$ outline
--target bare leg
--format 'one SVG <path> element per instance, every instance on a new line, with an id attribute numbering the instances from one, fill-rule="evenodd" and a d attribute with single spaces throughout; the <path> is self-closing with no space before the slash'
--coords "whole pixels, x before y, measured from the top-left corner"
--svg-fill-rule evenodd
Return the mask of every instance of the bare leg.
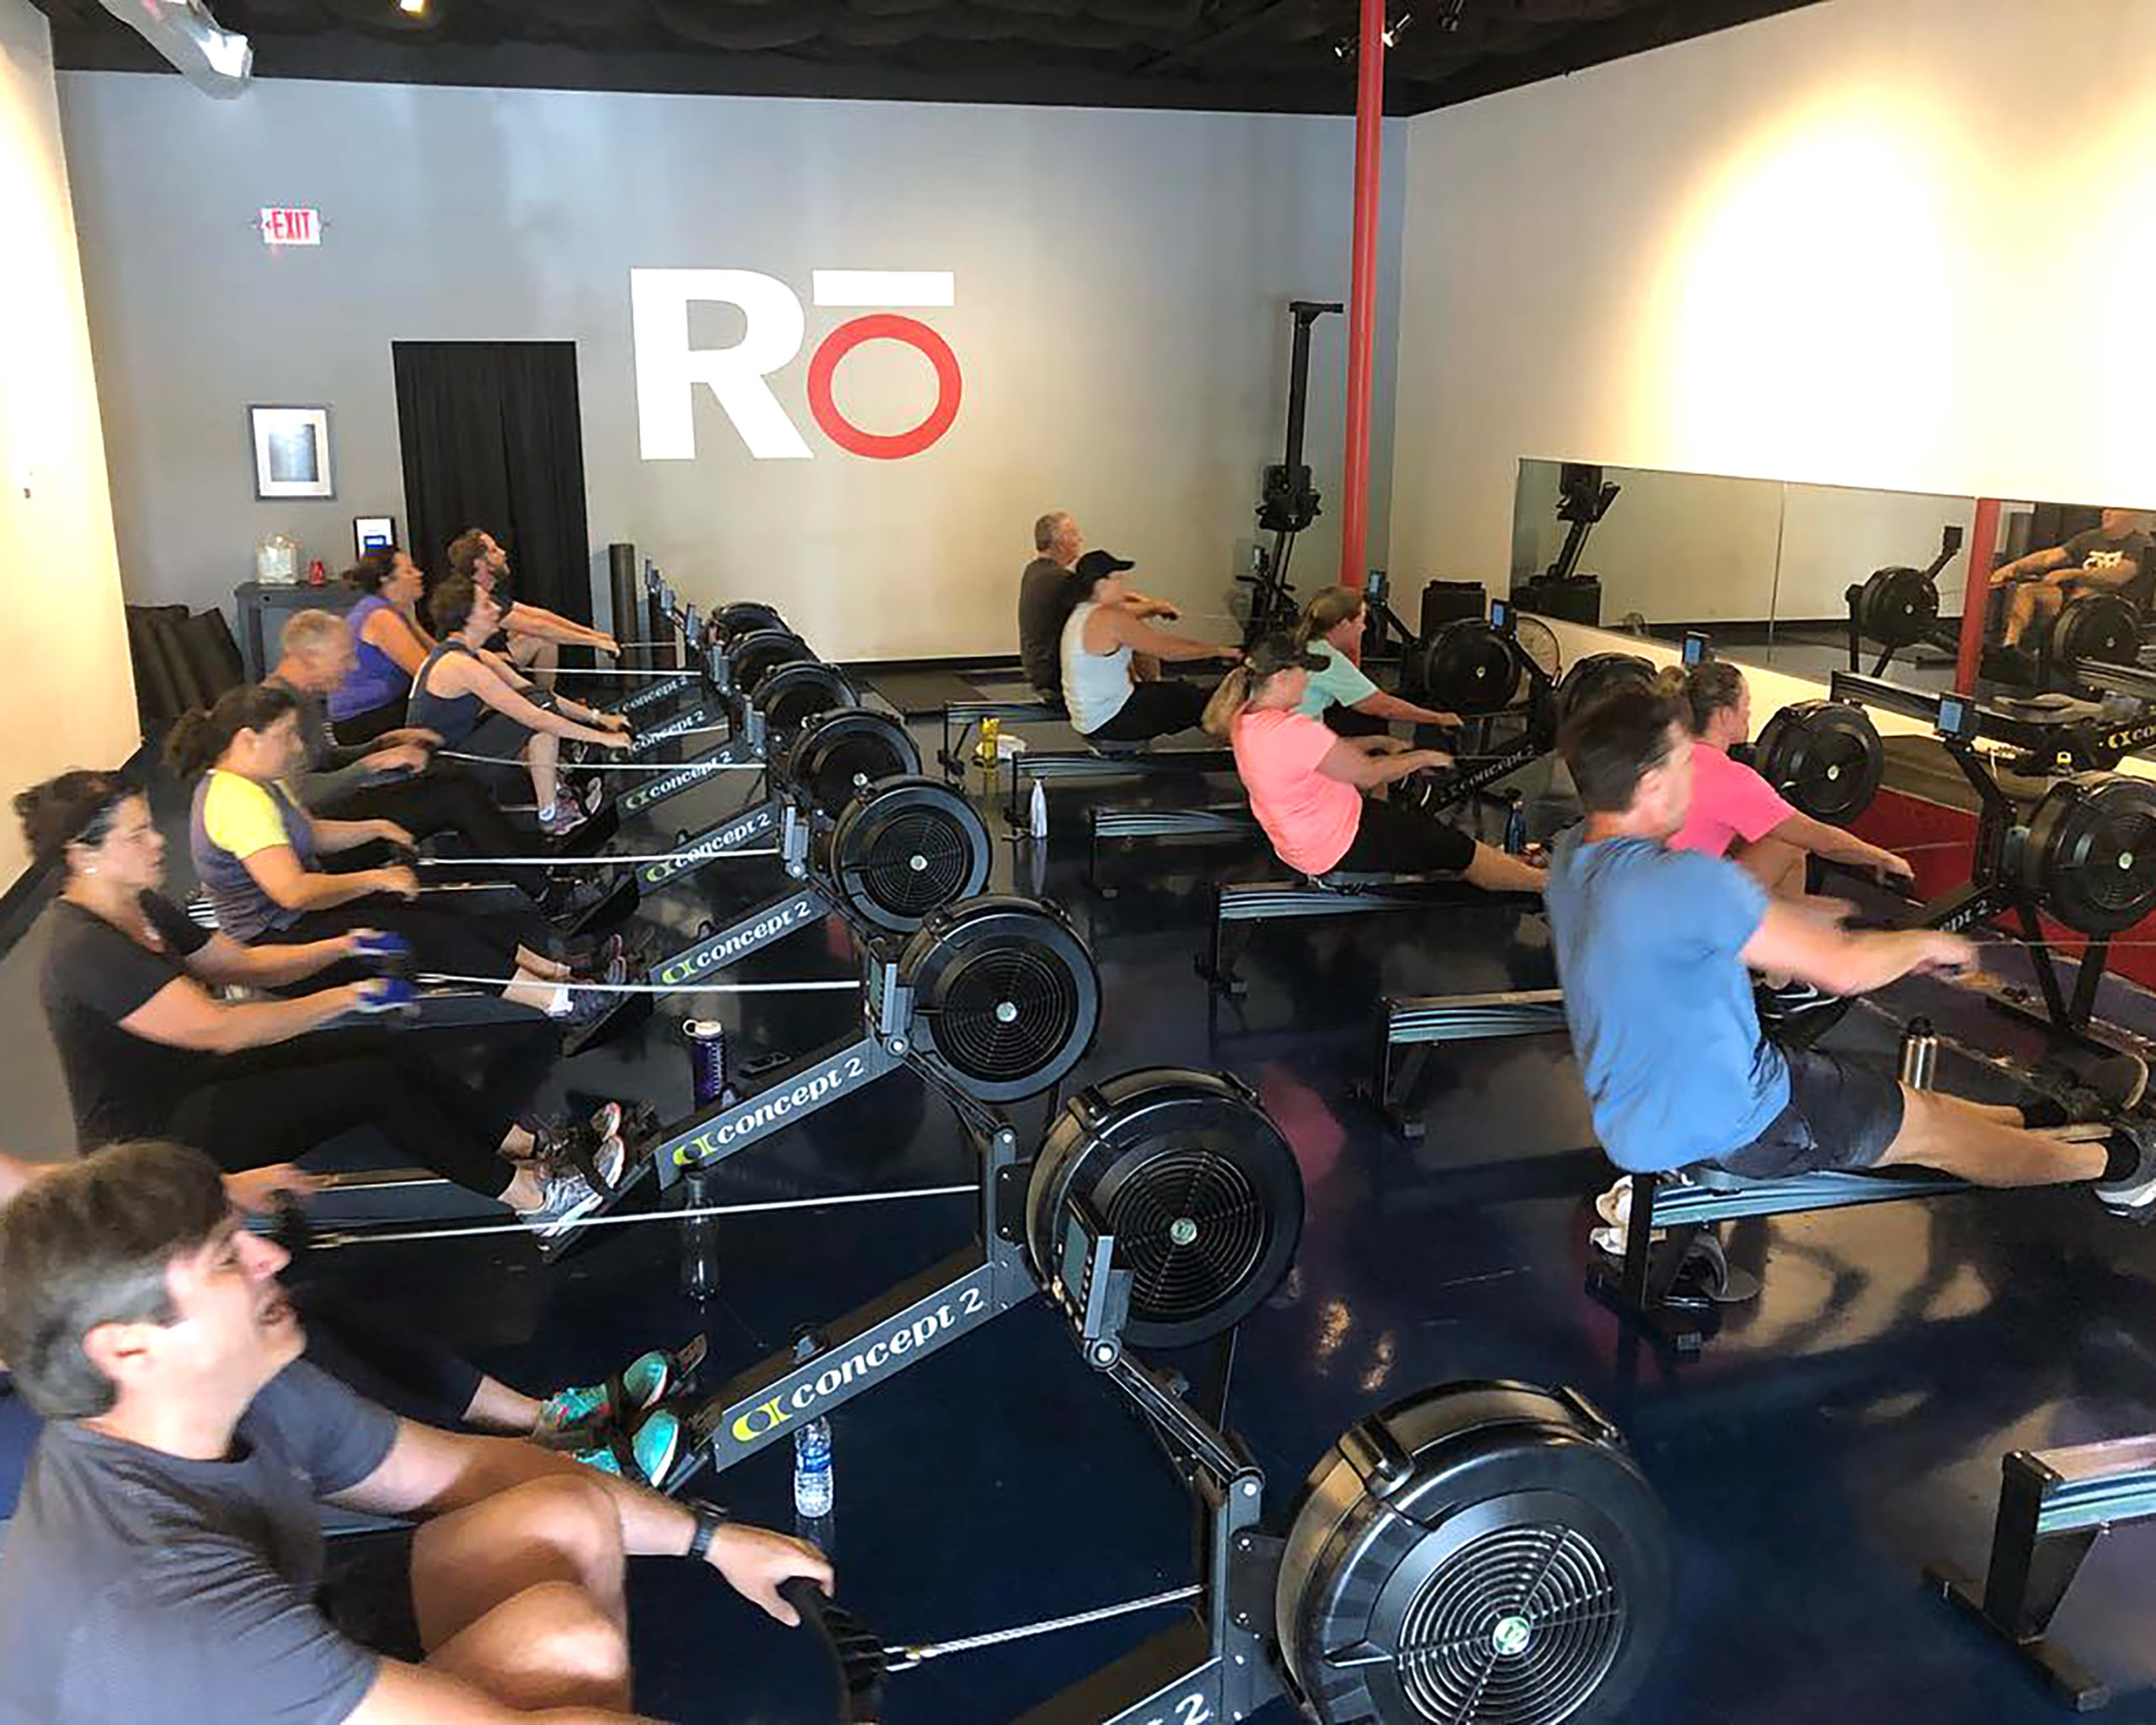
<path id="1" fill-rule="evenodd" d="M 625 1712 L 630 1703 L 630 1667 L 625 1632 L 586 1594 L 566 1581 L 535 1583 L 484 1612 L 429 1651 L 426 1666 L 468 1682 L 510 1709 L 536 1712 L 560 1708 L 590 1708 Z"/>
<path id="2" fill-rule="evenodd" d="M 510 1002 L 545 1012 L 551 1012 L 561 985 L 556 980 L 534 977 L 520 971 L 502 992 L 502 997 Z"/>
<path id="3" fill-rule="evenodd" d="M 557 794 L 559 740 L 551 733 L 534 732 L 523 750 L 537 804 L 542 810 L 552 805 Z"/>
<path id="4" fill-rule="evenodd" d="M 1903 1085 L 1904 1120 L 1881 1160 L 1881 1166 L 1913 1164 L 1935 1168 L 1986 1187 L 2020 1187 L 2091 1181 L 2104 1174 L 2107 1159 L 2104 1145 L 2068 1143 L 2020 1126 L 2018 1112 L 1969 1103 L 1937 1092 L 1914 1091 Z"/>
<path id="5" fill-rule="evenodd" d="M 526 1166 L 517 1169 L 509 1187 L 499 1194 L 498 1201 L 512 1209 L 521 1211 L 535 1209 L 546 1195 L 541 1176 L 533 1167 Z"/>
<path id="6" fill-rule="evenodd" d="M 559 654 L 558 644 L 530 635 L 512 637 L 510 656 L 540 687 L 551 690 L 556 686 Z"/>
<path id="7" fill-rule="evenodd" d="M 1141 652 L 1134 652 L 1131 662 L 1131 671 L 1134 679 L 1140 681 L 1150 681 L 1158 680 L 1161 674 L 1161 662 L 1156 656 Z"/>
<path id="8" fill-rule="evenodd" d="M 1541 894 L 1546 887 L 1547 872 L 1491 846 L 1476 841 L 1474 857 L 1462 876 L 1469 883 L 1486 891 Z"/>
<path id="9" fill-rule="evenodd" d="M 2032 581 L 2020 583 L 2013 591 L 2002 636 L 2005 645 L 2016 646 L 2035 620 L 2040 617 L 2054 618 L 2064 603 L 2063 590 L 2047 583 Z"/>
<path id="10" fill-rule="evenodd" d="M 462 1415 L 467 1423 L 488 1431 L 518 1436 L 529 1435 L 536 1428 L 542 1410 L 542 1402 L 512 1389 L 490 1376 L 483 1376 Z"/>
<path id="11" fill-rule="evenodd" d="M 617 1630 L 626 1626 L 625 1559 L 618 1510 L 597 1482 L 567 1475 L 533 1480 L 422 1525 L 414 1537 L 412 1567 L 414 1607 L 423 1642 L 430 1651 L 526 1589 L 549 1583 L 563 1584 L 582 1594 Z"/>
<path id="12" fill-rule="evenodd" d="M 534 977 L 557 982 L 571 980 L 572 973 L 570 967 L 557 960 L 546 957 L 519 945 L 515 954 L 519 970 Z"/>

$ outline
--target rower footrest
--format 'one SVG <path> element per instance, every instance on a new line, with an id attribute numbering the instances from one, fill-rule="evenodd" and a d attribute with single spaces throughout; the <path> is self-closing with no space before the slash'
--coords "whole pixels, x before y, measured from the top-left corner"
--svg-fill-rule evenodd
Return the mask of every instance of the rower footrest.
<path id="1" fill-rule="evenodd" d="M 2043 1451 L 2016 1450 L 2003 1457 L 2001 1491 L 1987 1571 L 1982 1581 L 1940 1569 L 1927 1570 L 1928 1578 L 1951 1600 L 2011 1645 L 2076 1711 L 2094 1711 L 2111 1698 L 2107 1685 L 2047 1642 L 2050 1626 L 2090 1549 L 2111 1529 L 2156 1517 L 2156 1435 L 2145 1434 Z"/>

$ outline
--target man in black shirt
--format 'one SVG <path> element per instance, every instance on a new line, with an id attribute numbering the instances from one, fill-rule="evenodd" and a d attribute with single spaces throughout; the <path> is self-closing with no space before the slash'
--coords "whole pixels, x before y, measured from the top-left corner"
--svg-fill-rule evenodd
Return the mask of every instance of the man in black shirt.
<path id="1" fill-rule="evenodd" d="M 623 1580 L 627 1555 L 670 1556 L 706 1563 L 778 1621 L 797 1621 L 776 1589 L 796 1576 L 830 1587 L 830 1565 L 813 1547 L 635 1486 L 521 1440 L 457 1435 L 396 1418 L 300 1359 L 304 1335 L 276 1279 L 286 1254 L 243 1229 L 208 1159 L 169 1144 L 120 1146 L 41 1179 L 0 1213 L 0 1347 L 26 1400 L 47 1418 L 0 1562 L 0 1720 L 70 1725 L 152 1717 L 166 1725 L 220 1725 L 234 1718 L 383 1725 L 456 1721 L 497 1725 L 553 1707 L 583 1722 L 627 1721 L 631 1687 Z M 323 1610 L 324 1551 L 317 1507 L 321 1502 L 419 1520 L 379 1649 L 346 1635 Z"/>
<path id="2" fill-rule="evenodd" d="M 2100 526 L 2074 536 L 2063 545 L 2035 551 L 1993 570 L 1989 584 L 1995 588 L 2014 584 L 2002 633 L 2003 645 L 2015 649 L 2036 618 L 2054 619 L 2069 598 L 2088 592 L 2112 591 L 2145 614 L 2152 578 L 2156 579 L 2156 539 L 2151 538 L 2156 510 L 2106 508 L 2101 510 Z"/>
<path id="3" fill-rule="evenodd" d="M 1037 555 L 1022 574 L 1018 612 L 1021 665 L 1034 690 L 1048 701 L 1061 700 L 1060 643 L 1063 628 L 1076 602 L 1070 578 L 1086 545 L 1081 530 L 1069 511 L 1055 510 L 1038 517 L 1033 529 Z M 1178 617 L 1176 607 L 1134 592 L 1127 594 L 1123 605 L 1139 618 Z M 1114 558 L 1113 567 L 1125 570 L 1135 565 Z"/>

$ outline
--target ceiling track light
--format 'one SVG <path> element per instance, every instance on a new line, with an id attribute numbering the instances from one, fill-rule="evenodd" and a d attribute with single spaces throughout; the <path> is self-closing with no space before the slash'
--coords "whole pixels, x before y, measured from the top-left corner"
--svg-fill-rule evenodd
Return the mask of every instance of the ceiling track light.
<path id="1" fill-rule="evenodd" d="M 1384 45 L 1388 50 L 1395 47 L 1417 17 L 1413 9 L 1403 8 L 1396 17 L 1388 13 L 1388 20 L 1380 35 Z M 1466 0 L 1443 0 L 1438 19 L 1438 28 L 1447 32 L 1458 30 Z M 1358 56 L 1361 40 L 1358 31 L 1335 41 L 1332 51 L 1337 59 L 1346 61 Z"/>

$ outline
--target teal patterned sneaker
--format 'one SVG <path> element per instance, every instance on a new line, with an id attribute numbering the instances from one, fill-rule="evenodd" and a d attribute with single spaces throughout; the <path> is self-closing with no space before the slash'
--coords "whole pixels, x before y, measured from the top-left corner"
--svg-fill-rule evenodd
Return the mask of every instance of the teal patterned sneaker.
<path id="1" fill-rule="evenodd" d="M 577 1451 L 574 1459 L 579 1463 L 611 1474 L 653 1486 L 659 1485 L 670 1474 L 680 1451 L 683 1429 L 677 1416 L 664 1408 L 651 1413 L 627 1440 Z"/>
<path id="2" fill-rule="evenodd" d="M 542 1437 L 568 1434 L 613 1421 L 616 1417 L 610 1382 L 571 1386 L 558 1391 L 544 1403 L 534 1434 Z M 638 1416 L 663 1399 L 672 1385 L 671 1359 L 664 1350 L 653 1349 L 640 1355 L 621 1373 L 619 1381 L 628 1417 Z"/>

